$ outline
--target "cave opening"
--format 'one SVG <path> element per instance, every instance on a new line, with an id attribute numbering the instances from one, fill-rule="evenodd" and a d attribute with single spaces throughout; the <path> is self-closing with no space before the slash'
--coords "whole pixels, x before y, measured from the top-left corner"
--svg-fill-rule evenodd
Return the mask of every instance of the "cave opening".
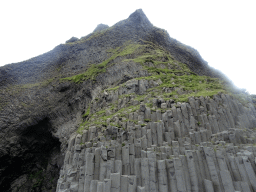
<path id="1" fill-rule="evenodd" d="M 18 148 L 13 147 L 9 155 L 4 157 L 0 162 L 5 168 L 3 172 L 0 184 L 1 188 L 1 191 L 41 191 L 54 190 L 54 187 L 56 187 L 60 168 L 60 155 L 61 157 L 60 148 L 60 143 L 58 139 L 51 134 L 52 127 L 48 118 L 45 118 L 37 123 L 37 124 L 26 128 L 26 129 L 19 134 L 17 142 Z"/>

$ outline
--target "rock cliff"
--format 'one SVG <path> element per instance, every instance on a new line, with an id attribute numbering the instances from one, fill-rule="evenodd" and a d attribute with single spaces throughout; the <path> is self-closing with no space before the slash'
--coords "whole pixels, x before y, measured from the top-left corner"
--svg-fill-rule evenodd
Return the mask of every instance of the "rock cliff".
<path id="1" fill-rule="evenodd" d="M 73 37 L 49 52 L 20 63 L 10 64 L 0 68 L 0 187 L 1 191 L 77 191 L 81 192 L 126 191 L 157 191 L 161 192 L 192 191 L 256 191 L 255 161 L 256 149 L 256 121 L 255 98 L 236 88 L 232 84 L 222 73 L 208 66 L 207 62 L 203 60 L 198 51 L 170 37 L 167 32 L 152 25 L 142 10 L 137 10 L 127 18 L 110 27 L 101 24 L 90 34 L 80 39 Z"/>

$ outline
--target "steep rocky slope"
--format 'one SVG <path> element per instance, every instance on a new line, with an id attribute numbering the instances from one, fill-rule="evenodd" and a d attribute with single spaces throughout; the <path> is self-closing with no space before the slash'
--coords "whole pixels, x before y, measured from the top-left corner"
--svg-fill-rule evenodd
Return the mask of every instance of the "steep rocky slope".
<path id="1" fill-rule="evenodd" d="M 101 24 L 97 26 L 93 33 L 79 39 L 74 37 L 47 53 L 23 62 L 4 66 L 0 68 L 0 180 L 0 191 L 103 191 L 191 191 L 214 191 L 255 190 L 255 130 L 256 126 L 255 117 L 256 113 L 251 96 L 235 88 L 223 74 L 209 67 L 196 50 L 171 38 L 166 31 L 153 26 L 141 10 L 137 10 L 126 19 L 111 27 Z"/>

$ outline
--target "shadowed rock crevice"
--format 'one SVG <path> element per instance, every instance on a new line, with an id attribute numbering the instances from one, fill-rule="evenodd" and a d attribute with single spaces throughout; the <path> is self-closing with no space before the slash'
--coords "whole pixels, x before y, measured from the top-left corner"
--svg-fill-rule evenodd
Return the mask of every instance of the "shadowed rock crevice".
<path id="1" fill-rule="evenodd" d="M 43 191 L 54 190 L 62 161 L 61 162 L 60 147 L 60 143 L 58 139 L 54 137 L 51 133 L 51 125 L 47 118 L 37 123 L 36 125 L 28 127 L 20 133 L 19 138 L 14 135 L 13 142 L 10 143 L 9 154 L 4 156 L 0 160 L 1 167 L 5 168 L 1 174 L 2 176 L 0 181 L 1 191 Z"/>

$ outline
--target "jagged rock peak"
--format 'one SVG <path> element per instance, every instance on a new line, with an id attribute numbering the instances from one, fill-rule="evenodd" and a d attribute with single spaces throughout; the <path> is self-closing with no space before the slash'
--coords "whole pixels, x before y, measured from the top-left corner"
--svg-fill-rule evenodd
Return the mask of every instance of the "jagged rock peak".
<path id="1" fill-rule="evenodd" d="M 150 21 L 149 21 L 147 17 L 144 13 L 142 9 L 137 9 L 136 11 L 129 16 L 128 20 L 133 22 L 134 23 L 138 25 L 140 24 L 141 25 L 148 25 L 153 26 Z"/>
<path id="2" fill-rule="evenodd" d="M 67 43 L 71 43 L 76 41 L 79 40 L 77 37 L 71 37 L 70 39 L 65 42 Z"/>
<path id="3" fill-rule="evenodd" d="M 94 30 L 93 32 L 98 32 L 104 29 L 109 28 L 109 26 L 104 24 L 101 24 L 97 25 L 97 26 Z"/>

